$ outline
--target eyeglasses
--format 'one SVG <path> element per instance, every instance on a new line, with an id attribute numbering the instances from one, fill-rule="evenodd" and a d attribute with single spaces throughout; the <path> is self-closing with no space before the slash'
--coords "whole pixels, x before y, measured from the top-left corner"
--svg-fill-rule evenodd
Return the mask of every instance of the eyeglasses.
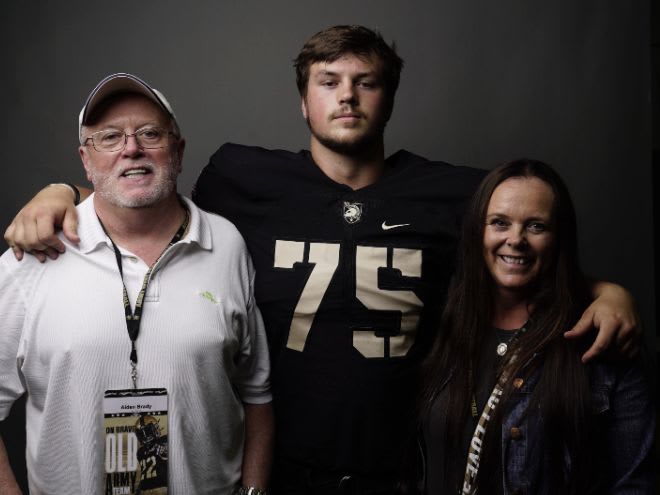
<path id="1" fill-rule="evenodd" d="M 166 147 L 168 143 L 168 139 L 170 135 L 177 136 L 172 132 L 159 127 L 145 127 L 129 135 L 123 131 L 115 130 L 104 130 L 96 132 L 92 134 L 84 140 L 83 144 L 86 144 L 90 139 L 95 150 L 99 152 L 110 152 L 123 150 L 127 143 L 128 137 L 135 137 L 139 147 L 143 149 L 157 149 Z"/>

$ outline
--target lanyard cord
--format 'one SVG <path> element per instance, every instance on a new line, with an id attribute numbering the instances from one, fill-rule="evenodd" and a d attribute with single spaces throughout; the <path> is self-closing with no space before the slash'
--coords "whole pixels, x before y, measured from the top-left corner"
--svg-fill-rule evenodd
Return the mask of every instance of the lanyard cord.
<path id="1" fill-rule="evenodd" d="M 143 308 L 143 303 L 147 288 L 153 269 L 161 258 L 168 248 L 182 239 L 188 227 L 190 216 L 188 209 L 183 204 L 185 212 L 185 218 L 177 231 L 167 246 L 146 273 L 143 280 L 142 286 L 137 297 L 134 311 L 131 309 L 130 302 L 123 276 L 123 269 L 120 251 L 110 236 L 99 218 L 99 221 L 104 231 L 112 244 L 120 276 L 122 281 L 123 295 L 123 303 L 125 311 L 125 319 L 129 338 L 131 341 L 130 361 L 131 365 L 131 377 L 133 384 L 133 388 L 137 390 L 137 365 L 138 359 L 136 346 L 135 344 L 139 334 L 140 325 Z"/>
<path id="2" fill-rule="evenodd" d="M 517 352 L 514 352 L 498 379 L 485 405 L 477 424 L 470 443 L 464 478 L 464 483 L 459 493 L 465 495 L 476 493 L 476 486 L 474 486 L 480 463 L 480 455 L 487 426 L 498 404 L 503 393 L 504 387 L 509 380 L 510 376 L 508 365 L 513 364 L 517 357 Z M 472 416 L 476 418 L 478 409 L 477 408 L 475 392 L 473 367 L 470 363 L 469 376 L 470 386 L 473 390 L 470 407 Z M 526 325 L 517 331 L 509 343 L 510 346 L 516 342 L 527 330 Z"/>

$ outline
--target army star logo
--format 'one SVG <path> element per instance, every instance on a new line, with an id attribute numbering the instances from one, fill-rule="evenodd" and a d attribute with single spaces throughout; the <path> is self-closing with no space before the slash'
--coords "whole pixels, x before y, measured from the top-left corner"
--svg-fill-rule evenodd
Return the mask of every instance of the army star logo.
<path id="1" fill-rule="evenodd" d="M 362 217 L 363 209 L 363 203 L 358 203 L 344 202 L 343 207 L 343 216 L 346 222 L 350 224 L 354 224 L 360 221 Z"/>

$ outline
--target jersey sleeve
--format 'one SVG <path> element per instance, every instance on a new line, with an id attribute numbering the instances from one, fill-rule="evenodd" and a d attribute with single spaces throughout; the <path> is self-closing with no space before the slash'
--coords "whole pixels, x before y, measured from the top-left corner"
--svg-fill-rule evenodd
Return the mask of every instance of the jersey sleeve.
<path id="1" fill-rule="evenodd" d="M 259 148 L 228 143 L 221 146 L 211 157 L 209 162 L 202 171 L 193 187 L 192 199 L 201 209 L 224 216 L 234 223 L 242 225 L 258 222 L 263 216 L 265 204 L 269 198 L 279 193 L 276 181 L 280 171 L 273 163 L 274 152 Z"/>
<path id="2" fill-rule="evenodd" d="M 205 166 L 194 185 L 191 196 L 193 201 L 202 209 L 211 212 L 227 216 L 227 210 L 233 202 L 232 197 L 237 195 L 229 182 L 235 182 L 228 177 L 229 169 L 234 166 L 233 154 L 228 151 L 228 145 L 224 144 L 211 157 L 209 163 Z"/>

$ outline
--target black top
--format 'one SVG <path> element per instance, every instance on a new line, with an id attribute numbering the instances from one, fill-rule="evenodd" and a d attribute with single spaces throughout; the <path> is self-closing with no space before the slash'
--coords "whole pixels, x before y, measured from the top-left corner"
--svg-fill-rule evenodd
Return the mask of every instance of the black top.
<path id="1" fill-rule="evenodd" d="M 423 426 L 426 452 L 426 467 L 425 494 L 458 494 L 463 483 L 469 448 L 478 420 L 497 381 L 499 367 L 502 363 L 502 356 L 497 353 L 498 344 L 510 342 L 516 331 L 494 329 L 488 336 L 484 343 L 475 374 L 477 418 L 470 418 L 465 422 L 460 439 L 460 449 L 456 452 L 448 452 L 446 447 L 447 431 L 446 416 L 452 413 L 448 411 L 449 396 L 447 389 L 441 390 L 432 405 L 427 418 Z M 494 482 L 489 482 L 487 493 L 494 495 L 499 495 L 503 493 L 501 461 L 496 459 L 493 463 L 501 467 L 492 474 Z M 499 424 L 489 424 L 489 427 L 500 428 Z M 502 436 L 492 437 L 495 441 Z"/>
<path id="2" fill-rule="evenodd" d="M 458 228 L 465 205 L 485 171 L 429 161 L 402 150 L 387 159 L 387 172 L 376 183 L 355 191 L 328 178 L 313 162 L 308 151 L 295 153 L 227 144 L 220 148 L 200 175 L 192 197 L 202 209 L 221 214 L 234 222 L 245 238 L 256 267 L 255 297 L 265 321 L 271 355 L 273 395 L 276 418 L 276 457 L 318 469 L 369 475 L 390 474 L 397 465 L 415 399 L 411 368 L 428 348 L 452 268 Z"/>

